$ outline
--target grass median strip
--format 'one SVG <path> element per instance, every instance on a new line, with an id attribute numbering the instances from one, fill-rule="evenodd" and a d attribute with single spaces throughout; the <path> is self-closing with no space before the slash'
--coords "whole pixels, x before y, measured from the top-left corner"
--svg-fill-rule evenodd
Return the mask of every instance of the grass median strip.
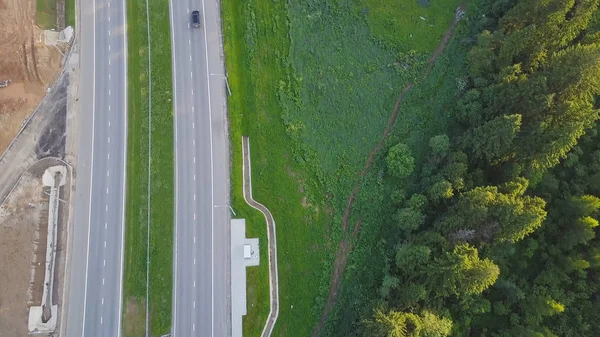
<path id="1" fill-rule="evenodd" d="M 149 305 L 150 334 L 157 336 L 167 334 L 171 327 L 174 199 L 174 178 L 172 82 L 169 13 L 168 1 L 148 0 L 151 46 L 150 54 L 148 50 L 148 35 L 146 11 L 146 0 L 136 0 L 127 2 L 128 40 L 128 95 L 129 99 L 127 197 L 123 324 L 124 336 L 140 336 L 145 334 L 146 299 Z M 150 261 L 148 300 L 146 296 L 146 281 L 148 241 Z M 149 111 L 149 54 L 151 58 L 151 115 Z M 150 176 L 150 188 L 148 184 L 149 154 L 151 159 Z M 150 239 L 147 235 L 147 224 L 150 223 Z M 151 145 L 148 137 L 151 124 Z M 148 197 L 150 197 L 150 212 L 148 212 Z"/>

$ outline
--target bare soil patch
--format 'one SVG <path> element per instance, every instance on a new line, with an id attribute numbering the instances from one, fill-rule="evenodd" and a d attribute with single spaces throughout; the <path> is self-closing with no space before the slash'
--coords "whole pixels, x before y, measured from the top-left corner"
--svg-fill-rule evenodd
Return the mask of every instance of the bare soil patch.
<path id="1" fill-rule="evenodd" d="M 143 299 L 132 297 L 128 297 L 125 304 L 125 309 L 124 320 L 132 324 L 125 324 L 125 336 L 143 336 L 145 333 L 145 300 Z"/>
<path id="2" fill-rule="evenodd" d="M 45 267 L 49 197 L 49 188 L 42 185 L 41 177 L 46 168 L 62 163 L 52 158 L 47 158 L 38 162 L 25 172 L 12 192 L 0 208 L 0 272 L 0 306 L 0 328 L 2 337 L 20 337 L 28 335 L 27 323 L 30 305 L 41 305 L 45 272 Z M 53 297 L 53 303 L 62 308 L 62 296 L 64 292 L 65 252 L 67 234 L 64 228 L 68 218 L 68 213 L 65 200 L 70 200 L 70 179 L 68 175 L 66 184 L 61 188 L 60 197 L 63 201 L 59 206 L 58 219 L 59 219 L 57 239 Z M 59 309 L 58 317 L 59 323 L 61 314 Z M 60 322 L 56 330 L 60 332 Z"/>
<path id="3" fill-rule="evenodd" d="M 2 25 L 0 32 L 0 80 L 12 80 L 8 87 L 0 88 L 0 154 L 4 152 L 19 130 L 23 122 L 41 101 L 46 93 L 46 88 L 54 81 L 60 70 L 62 57 L 61 53 L 55 46 L 46 46 L 42 40 L 42 31 L 35 23 L 35 0 L 0 0 L 0 21 Z"/>
<path id="4" fill-rule="evenodd" d="M 361 218 L 353 225 L 351 233 L 348 233 L 349 221 L 350 216 L 354 202 L 361 188 L 362 180 L 369 170 L 374 160 L 375 156 L 383 146 L 391 131 L 394 125 L 398 115 L 400 106 L 405 95 L 415 84 L 411 82 L 405 86 L 397 99 L 395 103 L 394 109 L 388 121 L 388 125 L 384 131 L 381 139 L 377 145 L 372 149 L 368 156 L 359 178 L 348 199 L 347 205 L 342 218 L 342 227 L 343 237 L 338 246 L 330 281 L 329 293 L 326 304 L 319 321 L 312 334 L 312 337 L 319 337 L 329 314 L 333 308 L 342 284 L 342 279 L 347 263 L 348 258 L 353 248 L 353 243 L 358 237 L 360 233 Z M 428 67 L 425 72 L 424 77 L 428 75 L 438 57 L 448 44 L 459 20 L 455 19 L 445 33 L 440 43 L 433 53 L 430 57 Z M 464 11 L 466 5 L 461 7 Z"/>
<path id="5" fill-rule="evenodd" d="M 35 272 L 34 274 L 36 256 L 34 251 L 36 242 L 38 238 L 38 229 L 42 213 L 47 212 L 47 204 L 43 197 L 43 190 L 40 178 L 36 178 L 27 172 L 20 183 L 0 210 L 0 270 L 5 271 L 0 274 L 0 324 L 2 335 L 8 337 L 19 337 L 27 335 L 27 323 L 28 305 L 33 295 L 30 285 L 34 284 Z M 43 281 L 43 274 L 40 286 Z"/>

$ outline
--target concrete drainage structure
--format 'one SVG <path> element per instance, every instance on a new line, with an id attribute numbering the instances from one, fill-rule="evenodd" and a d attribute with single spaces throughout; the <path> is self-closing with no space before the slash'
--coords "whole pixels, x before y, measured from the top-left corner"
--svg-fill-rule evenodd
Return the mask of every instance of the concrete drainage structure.
<path id="1" fill-rule="evenodd" d="M 258 238 L 245 239 L 245 219 L 231 219 L 231 278 L 232 322 L 232 337 L 242 337 L 242 316 L 246 315 L 247 311 L 246 294 L 246 267 L 259 265 L 259 242 Z"/>
<path id="2" fill-rule="evenodd" d="M 54 274 L 58 230 L 58 219 L 60 196 L 60 187 L 64 185 L 66 181 L 66 167 L 62 166 L 54 166 L 47 169 L 44 173 L 42 179 L 43 185 L 51 188 L 50 192 L 48 214 L 48 227 L 45 268 L 42 299 L 42 303 L 38 306 L 31 306 L 28 317 L 28 328 L 30 333 L 47 333 L 52 332 L 56 329 L 58 310 L 58 306 L 53 304 Z"/>

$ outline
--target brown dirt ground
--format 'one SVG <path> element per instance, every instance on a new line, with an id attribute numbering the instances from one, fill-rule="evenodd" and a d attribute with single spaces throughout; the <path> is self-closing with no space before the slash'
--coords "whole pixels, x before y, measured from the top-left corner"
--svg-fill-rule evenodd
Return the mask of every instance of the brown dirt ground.
<path id="1" fill-rule="evenodd" d="M 395 103 L 394 109 L 388 121 L 388 125 L 384 131 L 381 140 L 369 154 L 357 182 L 348 199 L 347 205 L 342 218 L 342 226 L 343 238 L 339 243 L 330 280 L 329 294 L 324 308 L 317 326 L 313 330 L 312 337 L 318 337 L 326 322 L 328 316 L 335 304 L 340 289 L 341 289 L 343 273 L 344 273 L 348 258 L 353 248 L 353 243 L 357 238 L 360 233 L 361 218 L 352 226 L 352 233 L 348 233 L 349 220 L 353 204 L 362 184 L 362 179 L 368 172 L 374 160 L 374 158 L 384 144 L 392 129 L 398 116 L 399 108 L 405 95 L 415 84 L 411 82 L 406 85 L 401 92 Z M 456 26 L 459 21 L 455 19 L 445 33 L 442 39 L 437 47 L 430 57 L 428 66 L 423 76 L 426 77 L 434 66 L 435 62 L 438 57 L 448 44 Z M 466 9 L 467 2 L 460 7 Z"/>
<path id="2" fill-rule="evenodd" d="M 35 178 L 27 173 L 0 211 L 0 271 L 0 285 L 0 326 L 3 336 L 10 337 L 19 337 L 27 335 L 27 321 L 28 305 L 31 300 L 31 285 L 34 278 L 34 274 L 36 255 L 34 251 L 37 240 L 40 218 L 47 209 L 40 178 Z"/>
<path id="3" fill-rule="evenodd" d="M 46 93 L 46 88 L 54 81 L 60 70 L 62 56 L 55 46 L 46 46 L 41 40 L 42 30 L 35 24 L 35 0 L 0 0 L 0 21 L 2 25 L 0 32 L 0 80 L 13 80 L 7 88 L 0 88 L 0 155 L 4 152 L 21 127 L 24 120 L 30 115 L 40 102 Z"/>

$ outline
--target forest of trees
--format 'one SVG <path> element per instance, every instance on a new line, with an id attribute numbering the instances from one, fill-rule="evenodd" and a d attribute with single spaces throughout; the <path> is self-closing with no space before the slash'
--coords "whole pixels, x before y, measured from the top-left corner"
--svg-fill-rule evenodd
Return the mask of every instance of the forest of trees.
<path id="1" fill-rule="evenodd" d="M 393 236 L 385 239 L 396 243 L 390 257 L 390 266 L 380 288 L 378 309 L 359 324 L 364 337 L 436 336 L 482 336 L 497 337 L 520 336 L 600 336 L 600 239 L 597 234 L 600 203 L 600 133 L 599 118 L 600 72 L 600 25 L 599 0 L 480 0 L 470 10 L 468 29 L 476 38 L 464 39 L 469 46 L 467 80 L 458 93 L 448 132 L 431 138 L 428 157 L 423 165 L 416 165 L 408 146 L 402 143 L 391 147 L 387 157 L 387 174 L 398 186 L 391 196 L 396 208 L 392 221 L 396 226 Z"/>

